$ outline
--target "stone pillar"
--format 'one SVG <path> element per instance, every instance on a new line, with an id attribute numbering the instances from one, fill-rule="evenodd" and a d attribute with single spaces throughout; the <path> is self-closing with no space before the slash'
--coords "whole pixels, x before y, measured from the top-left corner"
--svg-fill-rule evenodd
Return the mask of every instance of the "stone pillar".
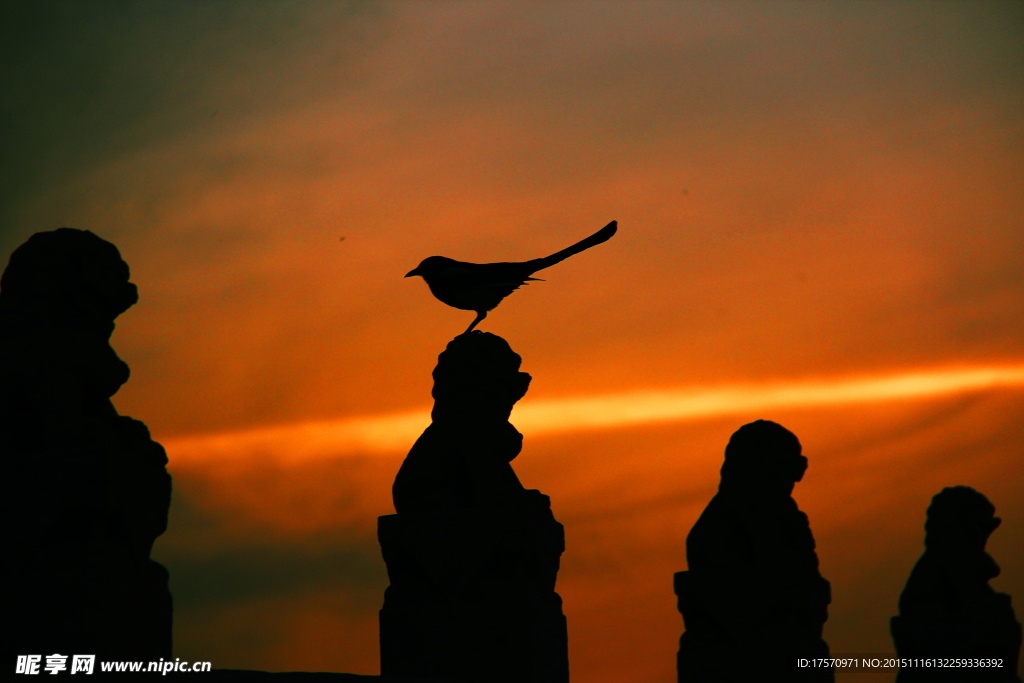
<path id="1" fill-rule="evenodd" d="M 379 537 L 390 580 L 380 615 L 381 675 L 412 676 L 460 681 L 564 683 L 568 680 L 566 624 L 555 583 L 564 541 L 563 529 L 551 513 L 549 498 L 538 491 L 524 489 L 509 464 L 521 449 L 522 437 L 508 421 L 513 404 L 525 394 L 531 377 L 519 371 L 520 359 L 499 336 L 474 331 L 455 338 L 441 355 L 435 372 L 433 422 L 414 445 L 396 477 L 393 493 L 397 513 L 379 518 Z"/>

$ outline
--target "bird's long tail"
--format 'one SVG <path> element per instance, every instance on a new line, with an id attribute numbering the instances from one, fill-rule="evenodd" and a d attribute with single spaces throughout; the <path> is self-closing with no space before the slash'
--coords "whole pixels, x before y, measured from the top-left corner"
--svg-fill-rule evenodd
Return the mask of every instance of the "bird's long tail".
<path id="1" fill-rule="evenodd" d="M 526 262 L 530 267 L 531 273 L 551 266 L 580 252 L 604 242 L 611 238 L 617 232 L 617 221 L 613 221 L 592 235 L 570 246 L 551 255 Z"/>

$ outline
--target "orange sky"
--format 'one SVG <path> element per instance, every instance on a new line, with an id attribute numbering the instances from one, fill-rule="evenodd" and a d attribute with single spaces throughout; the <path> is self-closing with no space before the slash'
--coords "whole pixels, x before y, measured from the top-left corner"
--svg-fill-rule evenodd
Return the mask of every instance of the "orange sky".
<path id="1" fill-rule="evenodd" d="M 481 326 L 509 340 L 535 380 L 514 417 L 527 438 L 516 468 L 525 484 L 548 493 L 569 540 L 559 584 L 568 616 L 574 681 L 671 681 L 679 631 L 670 574 L 684 567 L 685 534 L 714 490 L 723 447 L 733 429 L 759 416 L 781 422 L 800 436 L 812 466 L 794 495 L 810 517 L 835 600 L 826 633 L 835 651 L 889 651 L 885 624 L 920 546 L 927 500 L 945 485 L 972 484 L 992 499 L 1004 521 L 989 546 L 1004 572 L 994 585 L 1024 601 L 1024 504 L 1019 487 L 1024 398 L 1018 374 L 1024 362 L 1024 191 L 1024 10 L 1017 2 L 317 2 L 255 2 L 11 5 L 4 22 L 4 182 L 0 188 L 0 248 L 7 254 L 34 232 L 66 225 L 90 229 L 119 246 L 140 289 L 140 303 L 121 317 L 112 343 L 133 373 L 114 401 L 121 412 L 143 420 L 168 448 L 176 488 L 169 529 L 155 552 L 172 572 L 178 654 L 226 667 L 377 672 L 376 615 L 386 581 L 374 535 L 375 516 L 390 512 L 390 480 L 429 403 L 430 373 L 437 355 L 473 316 L 442 305 L 405 272 L 431 253 L 472 261 L 521 260 L 556 251 L 617 218 L 621 230 L 611 241 L 557 266 L 507 299 Z M 894 378 L 946 378 L 980 370 L 1002 377 L 895 395 L 878 388 Z M 605 425 L 580 421 L 599 397 Z M 876 388 L 855 401 L 843 393 L 866 382 Z M 371 436 L 383 425 L 392 442 Z"/>

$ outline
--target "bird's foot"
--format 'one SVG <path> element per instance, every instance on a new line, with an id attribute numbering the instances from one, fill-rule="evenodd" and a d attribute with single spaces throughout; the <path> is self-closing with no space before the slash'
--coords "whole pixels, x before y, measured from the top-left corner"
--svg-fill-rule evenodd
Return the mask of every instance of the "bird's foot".
<path id="1" fill-rule="evenodd" d="M 465 331 L 463 334 L 468 334 L 473 331 L 477 324 L 481 322 L 486 316 L 488 312 L 484 311 L 482 312 L 478 312 L 477 316 Z"/>

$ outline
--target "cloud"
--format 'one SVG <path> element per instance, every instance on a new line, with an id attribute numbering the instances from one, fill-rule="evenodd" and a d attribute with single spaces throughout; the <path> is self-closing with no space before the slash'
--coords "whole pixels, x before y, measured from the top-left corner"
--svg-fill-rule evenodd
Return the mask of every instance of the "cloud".
<path id="1" fill-rule="evenodd" d="M 333 546 L 321 543 L 314 546 L 277 542 L 226 548 L 218 554 L 201 557 L 171 556 L 167 561 L 173 570 L 172 581 L 177 605 L 186 609 L 247 601 L 272 595 L 287 595 L 298 590 L 315 590 L 342 584 L 354 594 L 379 593 L 387 582 L 376 539 L 361 539 L 357 545 L 352 538 L 337 538 Z"/>
<path id="2" fill-rule="evenodd" d="M 536 382 L 513 418 L 528 438 L 516 467 L 523 481 L 550 494 L 571 539 L 562 574 L 576 675 L 592 680 L 669 680 L 680 623 L 670 593 L 670 574 L 683 566 L 682 538 L 715 485 L 724 440 L 743 420 L 775 416 L 800 434 L 813 464 L 797 495 L 815 525 L 826 574 L 835 581 L 835 641 L 887 648 L 884 623 L 919 544 L 921 511 L 938 486 L 972 482 L 992 495 L 1007 521 L 993 539 L 1007 585 L 1019 589 L 1021 522 L 1012 448 L 1020 439 L 1022 195 L 1023 6 L 1018 2 L 942 4 L 641 2 L 525 3 L 156 2 L 143 3 L 9 2 L 2 5 L 0 249 L 7 253 L 34 231 L 72 224 L 113 240 L 129 263 L 143 298 L 119 321 L 114 343 L 134 376 L 114 399 L 121 411 L 144 420 L 169 451 L 176 487 L 170 532 L 156 545 L 173 572 L 180 561 L 178 643 L 218 665 L 373 670 L 376 644 L 369 588 L 374 517 L 389 511 L 388 489 L 403 452 L 429 420 L 424 402 L 436 353 L 469 320 L 400 276 L 432 252 L 475 261 L 530 258 L 563 246 L 614 218 L 622 225 L 616 240 L 554 270 L 549 281 L 519 292 L 488 318 L 488 328 L 511 340 Z M 325 585 L 334 565 L 352 587 Z"/>
<path id="3" fill-rule="evenodd" d="M 512 420 L 522 432 L 537 436 L 690 420 L 748 413 L 867 403 L 871 404 L 927 398 L 1006 387 L 1024 387 L 1024 364 L 959 368 L 897 373 L 883 376 L 829 378 L 774 384 L 749 384 L 697 389 L 638 391 L 609 395 L 525 401 L 514 409 Z M 293 461 L 334 457 L 349 452 L 360 454 L 371 452 L 394 453 L 408 448 L 430 421 L 425 409 L 391 414 L 317 422 L 309 422 L 162 440 L 173 462 L 217 461 L 224 458 L 261 456 Z"/>
<path id="4" fill-rule="evenodd" d="M 811 465 L 794 495 L 814 529 L 823 574 L 832 582 L 834 599 L 826 634 L 835 652 L 891 652 L 887 624 L 908 574 L 922 549 L 924 512 L 932 495 L 954 483 L 973 486 L 990 497 L 1004 521 L 988 548 L 1004 571 L 993 586 L 1017 596 L 1023 591 L 1019 540 L 1024 518 L 1015 470 L 1024 427 L 1021 389 L 1005 388 L 976 393 L 919 396 L 901 401 L 780 407 L 742 416 L 705 417 L 677 423 L 639 424 L 613 430 L 526 436 L 526 448 L 513 463 L 522 482 L 551 496 L 555 516 L 566 526 L 567 548 L 557 583 L 569 621 L 574 674 L 594 681 L 670 680 L 675 649 L 682 627 L 671 590 L 671 574 L 685 568 L 685 536 L 716 488 L 722 453 L 729 434 L 748 418 L 767 416 L 797 432 Z M 376 614 L 387 582 L 374 538 L 375 516 L 389 512 L 388 493 L 399 459 L 377 454 L 353 459 L 310 459 L 286 462 L 263 459 L 198 460 L 177 466 L 171 530 L 156 545 L 174 580 L 182 654 L 241 667 L 372 672 L 376 663 Z"/>
<path id="5" fill-rule="evenodd" d="M 363 46 L 380 11 L 359 3 L 305 3 L 303 9 L 266 1 L 184 5 L 174 2 L 87 4 L 64 0 L 51 3 L 45 10 L 30 2 L 15 1 L 4 5 L 4 125 L 0 134 L 8 151 L 0 163 L 2 222 L 6 227 L 34 194 L 46 192 L 76 180 L 82 174 L 144 147 L 191 136 L 216 134 L 225 119 L 235 125 L 266 110 L 269 103 L 278 108 L 307 94 L 288 73 L 310 69 L 309 57 L 319 66 L 337 68 L 340 77 L 357 46 Z M 291 46 L 305 39 L 321 46 L 315 54 L 294 51 Z"/>
<path id="6" fill-rule="evenodd" d="M 115 241 L 130 264 L 143 300 L 119 322 L 116 345 L 136 378 L 117 397 L 118 406 L 163 433 L 188 434 L 391 411 L 419 400 L 428 378 L 414 376 L 434 346 L 468 323 L 399 276 L 431 252 L 479 261 L 527 258 L 558 248 L 616 217 L 623 228 L 613 242 L 552 272 L 551 281 L 518 293 L 488 319 L 489 328 L 510 336 L 554 395 L 576 393 L 582 379 L 600 374 L 608 391 L 928 365 L 954 358 L 970 363 L 1010 359 L 1022 342 L 1016 304 L 1022 295 L 1015 269 L 1021 258 L 1020 136 L 1017 7 L 822 4 L 811 13 L 799 4 L 643 3 L 590 4 L 226 2 L 207 5 L 156 2 L 139 5 L 58 4 L 58 11 L 13 4 L 11 109 L 8 188 L 16 221 L 2 221 L 0 245 L 11 249 L 34 230 L 74 224 Z"/>

